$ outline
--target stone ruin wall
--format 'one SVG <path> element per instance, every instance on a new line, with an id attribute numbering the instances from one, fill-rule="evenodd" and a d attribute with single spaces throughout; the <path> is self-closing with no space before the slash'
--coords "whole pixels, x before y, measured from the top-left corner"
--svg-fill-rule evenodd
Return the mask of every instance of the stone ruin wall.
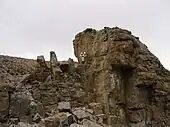
<path id="1" fill-rule="evenodd" d="M 83 119 L 89 120 L 88 125 L 99 127 L 107 127 L 108 125 L 118 127 L 149 127 L 153 126 L 155 127 L 170 126 L 169 120 L 170 120 L 169 114 L 170 112 L 169 106 L 170 102 L 170 72 L 164 68 L 156 56 L 155 56 L 148 50 L 147 46 L 140 42 L 139 38 L 132 35 L 130 31 L 116 27 L 112 28 L 106 27 L 101 30 L 88 29 L 76 35 L 73 41 L 75 55 L 78 60 L 78 64 L 71 59 L 61 62 L 58 61 L 56 55 L 52 50 L 50 53 L 50 61 L 46 62 L 43 56 L 37 56 L 37 62 L 33 61 L 30 67 L 24 63 L 23 74 L 19 73 L 17 74 L 20 78 L 16 80 L 17 76 L 12 80 L 12 75 L 1 76 L 0 88 L 0 98 L 1 102 L 0 109 L 0 122 L 10 125 L 15 124 L 15 127 L 20 127 L 19 122 L 29 123 L 31 127 L 33 123 L 37 123 L 37 127 L 42 126 L 53 127 L 58 126 L 59 127 L 66 126 L 65 122 L 59 125 L 55 121 L 61 122 L 58 118 L 59 110 L 61 108 L 60 103 L 66 103 L 66 108 L 62 107 L 63 111 L 71 113 L 76 120 L 69 122 L 67 116 L 67 126 L 76 127 L 84 127 Z M 80 118 L 78 114 L 71 110 L 67 103 L 70 103 L 72 109 L 79 107 L 82 114 Z M 37 114 L 46 120 L 43 125 L 39 123 L 42 119 L 38 121 L 34 119 Z M 85 52 L 86 54 L 84 63 L 83 64 L 81 53 Z M 53 118 L 53 126 L 48 122 Z M 3 79 L 11 79 L 7 82 L 3 81 Z M 88 115 L 83 111 L 88 109 Z M 51 117 L 54 115 L 57 114 L 57 117 Z M 4 65 L 2 65 L 3 69 L 4 71 Z"/>

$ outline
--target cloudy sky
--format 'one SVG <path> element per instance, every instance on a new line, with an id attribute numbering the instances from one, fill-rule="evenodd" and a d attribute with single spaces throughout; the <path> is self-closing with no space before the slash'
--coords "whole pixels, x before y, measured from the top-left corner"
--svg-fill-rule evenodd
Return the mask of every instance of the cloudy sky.
<path id="1" fill-rule="evenodd" d="M 170 0 L 0 0 L 0 54 L 4 54 L 9 55 L 22 57 L 31 58 L 35 59 L 37 55 L 43 54 L 48 60 L 50 50 L 54 50 L 60 60 L 66 60 L 70 57 L 75 59 L 73 52 L 72 41 L 77 33 L 83 30 L 88 27 L 92 27 L 96 29 L 101 29 L 105 26 L 113 27 L 117 26 L 131 30 L 135 36 L 139 36 L 141 41 L 146 44 L 149 48 L 161 61 L 166 68 L 170 68 L 170 4 Z"/>

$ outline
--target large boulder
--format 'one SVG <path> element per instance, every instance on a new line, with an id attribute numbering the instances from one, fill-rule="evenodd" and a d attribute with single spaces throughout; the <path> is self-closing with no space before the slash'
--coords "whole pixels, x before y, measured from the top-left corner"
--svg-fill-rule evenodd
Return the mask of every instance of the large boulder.
<path id="1" fill-rule="evenodd" d="M 25 122 L 29 122 L 29 123 L 33 121 L 33 119 L 37 113 L 41 115 L 43 118 L 44 116 L 44 110 L 42 104 L 39 102 L 35 102 L 32 97 L 31 95 L 32 94 L 27 91 L 23 92 L 15 92 L 11 94 L 10 101 L 10 117 L 17 118 L 21 119 L 20 120 L 20 121 Z"/>
<path id="2" fill-rule="evenodd" d="M 89 112 L 87 112 L 89 111 L 84 108 L 76 108 L 72 110 L 72 112 L 76 117 L 78 120 L 89 119 L 93 118 L 92 117 L 92 114 Z"/>
<path id="3" fill-rule="evenodd" d="M 57 114 L 53 116 L 46 118 L 45 119 L 45 126 L 48 127 L 69 127 L 73 122 L 73 116 L 71 114 L 67 113 L 61 113 Z"/>
<path id="4" fill-rule="evenodd" d="M 71 110 L 71 106 L 69 102 L 59 102 L 58 105 L 58 110 L 61 112 L 70 112 Z"/>
<path id="5" fill-rule="evenodd" d="M 31 96 L 29 96 L 28 97 L 27 92 L 16 92 L 12 94 L 11 93 L 10 104 L 10 115 L 14 117 L 18 117 L 27 116 L 29 113 L 29 105 L 31 102 L 31 98 L 32 100 Z"/>

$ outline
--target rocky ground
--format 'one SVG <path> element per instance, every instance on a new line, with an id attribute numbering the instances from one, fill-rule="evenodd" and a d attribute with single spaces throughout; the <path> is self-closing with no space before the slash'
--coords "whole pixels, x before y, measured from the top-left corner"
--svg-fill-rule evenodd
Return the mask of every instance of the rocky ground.
<path id="1" fill-rule="evenodd" d="M 170 126 L 170 106 L 170 72 L 164 68 L 156 56 L 154 56 L 142 42 L 129 31 L 116 27 L 112 28 L 106 27 L 103 29 L 98 31 L 93 29 L 87 29 L 84 31 L 77 34 L 73 42 L 75 55 L 78 59 L 78 63 L 70 59 L 66 61 L 58 62 L 55 52 L 51 51 L 50 54 L 50 61 L 46 62 L 43 56 L 38 56 L 37 60 L 33 60 L 4 56 L 0 56 L 0 127 L 152 127 L 159 127 Z M 82 53 L 85 52 L 85 62 L 82 61 Z"/>
<path id="2" fill-rule="evenodd" d="M 12 83 L 17 82 L 15 81 L 24 75 L 31 73 L 33 71 L 34 71 L 36 63 L 36 60 L 27 59 L 14 57 L 0 55 L 0 75 L 4 75 L 5 81 L 4 79 L 5 83 Z"/>

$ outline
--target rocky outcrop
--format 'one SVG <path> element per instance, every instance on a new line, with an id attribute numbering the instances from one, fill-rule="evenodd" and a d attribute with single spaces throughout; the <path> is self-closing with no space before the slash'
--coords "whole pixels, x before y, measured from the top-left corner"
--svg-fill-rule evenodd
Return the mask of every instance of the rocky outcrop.
<path id="1" fill-rule="evenodd" d="M 132 35 L 130 31 L 118 28 L 119 27 L 111 28 L 105 27 L 104 29 L 97 31 L 93 29 L 87 29 L 81 33 L 77 34 L 74 40 L 74 44 L 75 54 L 79 61 L 81 61 L 81 52 L 86 52 L 87 56 L 85 59 L 86 66 L 85 64 L 87 78 L 87 82 L 85 82 L 86 87 L 88 87 L 87 92 L 92 96 L 93 94 L 93 101 L 102 103 L 104 109 L 104 113 L 107 117 L 107 124 L 111 125 L 120 126 L 138 126 L 142 127 L 149 126 L 170 126 L 169 122 L 169 107 L 168 109 L 169 101 L 169 86 L 170 74 L 161 64 L 157 57 L 156 57 L 148 50 L 147 46 L 140 42 L 139 38 Z"/>
<path id="2" fill-rule="evenodd" d="M 70 109 L 73 108 L 83 106 L 83 102 L 82 98 L 84 95 L 83 89 L 81 85 L 82 80 L 81 76 L 80 69 L 74 66 L 75 62 L 71 59 L 67 60 L 69 61 L 58 62 L 56 56 L 54 52 L 50 52 L 51 58 L 49 62 L 46 62 L 43 56 L 37 56 L 37 63 L 34 70 L 21 78 L 18 82 L 16 81 L 16 85 L 12 86 L 4 84 L 4 76 L 1 76 L 1 86 L 0 97 L 1 99 L 0 122 L 5 123 L 1 126 L 11 125 L 10 126 L 22 127 L 26 126 L 35 127 L 45 127 L 68 126 L 74 123 L 78 124 L 76 118 L 73 121 L 73 116 L 75 117 Z"/>
<path id="3" fill-rule="evenodd" d="M 157 127 L 170 126 L 170 119 L 169 115 L 170 111 L 169 107 L 170 103 L 170 72 L 163 67 L 157 57 L 150 52 L 145 44 L 141 43 L 138 37 L 133 36 L 131 32 L 117 27 L 111 28 L 106 27 L 101 30 L 88 29 L 76 35 L 73 42 L 75 55 L 79 62 L 74 62 L 71 58 L 67 61 L 58 61 L 57 57 L 54 51 L 50 51 L 50 61 L 46 61 L 42 55 L 37 57 L 37 61 L 10 57 L 0 56 L 0 126 L 21 127 L 104 127 L 148 127 L 152 126 Z"/>

